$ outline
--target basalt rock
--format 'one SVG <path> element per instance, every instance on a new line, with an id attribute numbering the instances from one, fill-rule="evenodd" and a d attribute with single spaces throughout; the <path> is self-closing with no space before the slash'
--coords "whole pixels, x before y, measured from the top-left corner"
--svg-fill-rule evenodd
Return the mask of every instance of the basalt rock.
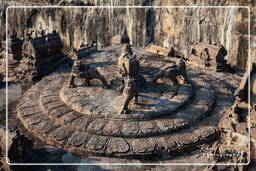
<path id="1" fill-rule="evenodd" d="M 111 40 L 110 39 L 112 45 L 117 44 L 130 44 L 130 39 L 127 33 L 127 30 L 125 29 L 122 34 L 123 35 L 117 35 L 112 37 Z"/>
<path id="2" fill-rule="evenodd" d="M 240 102 L 248 102 L 248 87 L 250 87 L 251 103 L 253 105 L 253 109 L 255 110 L 256 98 L 256 62 L 254 61 L 250 61 L 253 63 L 249 64 L 248 62 L 248 65 L 250 65 L 250 71 L 248 68 L 242 79 L 240 84 L 235 93 L 236 97 L 238 98 Z M 251 84 L 249 86 L 249 79 L 250 77 L 250 82 Z"/>

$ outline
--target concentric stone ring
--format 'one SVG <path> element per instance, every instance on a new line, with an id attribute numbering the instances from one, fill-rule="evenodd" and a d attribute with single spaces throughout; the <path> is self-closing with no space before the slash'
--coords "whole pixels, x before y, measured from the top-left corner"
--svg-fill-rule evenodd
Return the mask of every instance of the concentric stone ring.
<path id="1" fill-rule="evenodd" d="M 45 77 L 38 83 L 30 88 L 24 95 L 18 108 L 18 115 L 25 127 L 39 138 L 51 145 L 63 148 L 70 151 L 82 154 L 86 154 L 91 153 L 97 155 L 116 156 L 143 156 L 147 155 L 168 153 L 171 155 L 186 151 L 210 140 L 220 133 L 218 128 L 214 126 L 201 125 L 200 122 L 214 111 L 216 100 L 215 90 L 208 80 L 196 75 L 191 74 L 192 70 L 188 72 L 190 80 L 188 84 L 183 84 L 176 86 L 169 86 L 165 84 L 165 79 L 155 84 L 149 81 L 158 70 L 155 66 L 160 67 L 167 62 L 162 59 L 152 59 L 147 56 L 151 55 L 143 51 L 143 49 L 135 48 L 138 58 L 141 62 L 143 76 L 147 79 L 147 85 L 139 92 L 139 104 L 136 106 L 131 106 L 131 112 L 128 114 L 119 114 L 121 104 L 123 99 L 120 93 L 116 91 L 110 83 L 113 78 L 118 76 L 115 65 L 117 57 L 114 50 L 111 54 L 107 48 L 103 52 L 94 54 L 84 61 L 93 65 L 105 76 L 111 86 L 107 89 L 100 88 L 100 83 L 94 80 L 91 87 L 87 87 L 82 84 L 78 84 L 73 88 L 67 88 L 66 83 L 70 73 L 53 74 Z"/>

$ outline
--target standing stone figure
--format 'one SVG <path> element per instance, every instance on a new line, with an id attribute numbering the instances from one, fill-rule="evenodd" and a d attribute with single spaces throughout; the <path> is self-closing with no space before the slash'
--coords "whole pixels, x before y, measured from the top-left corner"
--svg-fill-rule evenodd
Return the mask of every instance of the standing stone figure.
<path id="1" fill-rule="evenodd" d="M 105 88 L 107 87 L 107 82 L 104 77 L 100 74 L 96 68 L 89 67 L 91 66 L 87 64 L 81 64 L 83 63 L 79 60 L 78 60 L 74 62 L 70 76 L 68 82 L 68 87 L 74 87 L 74 82 L 75 78 L 81 78 L 85 79 L 85 82 L 86 86 L 90 86 L 90 80 L 95 79 L 99 79 L 102 83 L 102 87 Z"/>
<path id="2" fill-rule="evenodd" d="M 125 45 L 122 50 L 122 52 L 120 56 L 117 61 L 117 66 L 119 70 L 120 75 L 124 78 L 124 77 L 128 77 L 128 76 L 133 78 L 137 84 L 137 85 L 141 86 L 145 84 L 146 80 L 143 77 L 139 72 L 140 68 L 140 64 L 139 60 L 136 59 L 136 55 L 133 52 L 130 44 L 125 44 Z M 124 81 L 123 82 L 124 84 Z"/>
<path id="3" fill-rule="evenodd" d="M 121 114 L 127 114 L 129 111 L 128 106 L 131 100 L 134 100 L 133 103 L 136 104 L 138 103 L 138 86 L 137 86 L 135 81 L 131 76 L 130 78 L 129 76 L 124 78 L 125 85 L 123 91 L 124 100 L 123 103 Z"/>
<path id="4" fill-rule="evenodd" d="M 118 59 L 117 64 L 119 71 L 120 74 L 125 77 L 126 76 L 135 76 L 139 71 L 139 62 L 136 58 L 136 56 L 133 52 L 130 44 L 126 44 L 123 48 L 120 57 Z"/>
<path id="5" fill-rule="evenodd" d="M 159 78 L 165 77 L 169 79 L 170 79 L 170 82 L 171 80 L 173 84 L 178 84 L 178 80 L 177 78 L 178 76 L 182 76 L 183 77 L 185 82 L 187 81 L 186 66 L 185 62 L 183 62 L 185 61 L 181 59 L 176 62 L 176 65 L 169 66 L 161 69 L 160 72 L 155 75 L 152 81 L 152 82 L 156 82 Z"/>

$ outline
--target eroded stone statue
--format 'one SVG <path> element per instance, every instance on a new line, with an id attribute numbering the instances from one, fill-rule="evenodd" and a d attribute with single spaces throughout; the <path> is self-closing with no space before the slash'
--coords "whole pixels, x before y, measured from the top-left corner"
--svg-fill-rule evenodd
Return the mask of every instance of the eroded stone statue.
<path id="1" fill-rule="evenodd" d="M 128 107 L 130 102 L 131 102 L 132 99 L 133 101 L 133 103 L 136 104 L 138 103 L 138 87 L 136 83 L 134 78 L 130 77 L 125 77 L 124 80 L 125 83 L 123 91 L 124 100 L 123 102 L 122 111 L 119 113 L 123 114 L 127 114 L 129 111 Z"/>
<path id="2" fill-rule="evenodd" d="M 231 69 L 226 60 L 225 61 L 225 57 L 227 54 L 227 50 L 223 47 L 225 46 L 216 43 L 214 44 L 209 44 L 202 42 L 196 42 L 192 47 L 191 52 L 191 56 L 189 57 L 189 61 L 190 63 L 199 67 L 206 68 L 216 71 L 230 70 Z"/>
<path id="3" fill-rule="evenodd" d="M 90 86 L 90 81 L 93 79 L 99 79 L 102 83 L 102 87 L 105 88 L 107 87 L 107 82 L 104 77 L 100 74 L 96 68 L 90 67 L 90 65 L 86 64 L 81 64 L 83 63 L 79 60 L 78 60 L 74 62 L 70 76 L 68 82 L 68 87 L 74 87 L 74 80 L 77 78 L 81 78 L 85 79 L 85 82 L 86 86 Z"/>
<path id="4" fill-rule="evenodd" d="M 163 68 L 159 71 L 160 72 L 156 74 L 153 79 L 152 82 L 156 82 L 159 78 L 165 77 L 169 79 L 170 79 L 170 82 L 171 80 L 173 84 L 178 84 L 178 80 L 177 78 L 178 76 L 182 76 L 184 80 L 184 82 L 187 82 L 186 65 L 184 61 L 184 60 L 181 59 L 177 61 L 175 65 L 173 65 Z"/>
<path id="5" fill-rule="evenodd" d="M 117 64 L 119 71 L 119 73 L 123 76 L 132 76 L 136 75 L 139 71 L 140 67 L 139 65 L 139 61 L 136 59 L 136 55 L 133 52 L 130 44 L 126 44 L 123 48 L 120 57 L 118 59 Z"/>
<path id="6" fill-rule="evenodd" d="M 136 55 L 133 52 L 130 44 L 126 44 L 123 48 L 120 57 L 119 57 L 117 62 L 117 66 L 119 70 L 120 75 L 123 77 L 133 77 L 139 86 L 142 86 L 146 81 L 143 77 L 139 72 L 140 70 L 140 63 L 138 59 L 136 59 Z"/>
<path id="7" fill-rule="evenodd" d="M 125 113 L 124 114 L 128 113 L 128 106 L 131 100 L 134 99 L 134 103 L 137 103 L 138 99 L 138 90 L 140 86 L 144 85 L 146 81 L 140 73 L 139 74 L 140 69 L 140 65 L 139 60 L 136 59 L 136 55 L 133 52 L 130 44 L 125 44 L 124 48 L 123 46 L 122 52 L 119 58 L 118 59 L 117 64 L 119 71 L 119 72 L 122 77 L 122 84 L 120 88 L 121 92 L 123 88 L 123 92 L 124 100 L 121 113 Z"/>

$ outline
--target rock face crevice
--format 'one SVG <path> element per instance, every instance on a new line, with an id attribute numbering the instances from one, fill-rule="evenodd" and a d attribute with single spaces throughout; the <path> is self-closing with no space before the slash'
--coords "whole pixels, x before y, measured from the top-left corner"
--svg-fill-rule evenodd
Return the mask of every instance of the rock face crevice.
<path id="1" fill-rule="evenodd" d="M 65 47 L 69 49 L 80 46 L 81 42 L 88 43 L 97 42 L 99 47 L 104 47 L 110 45 L 110 38 L 118 34 L 121 34 L 124 29 L 126 29 L 133 45 L 144 47 L 149 43 L 153 43 L 168 48 L 173 47 L 180 52 L 186 57 L 190 54 L 190 48 L 196 42 L 219 43 L 225 46 L 228 52 L 227 58 L 229 63 L 245 68 L 248 55 L 248 8 L 242 8 L 172 8 L 127 8 L 85 8 L 81 9 L 77 8 L 55 9 L 8 9 L 9 21 L 9 31 L 16 30 L 19 37 L 24 37 L 26 32 L 25 27 L 36 29 L 43 28 L 50 32 L 55 29 L 59 32 L 64 42 Z M 67 1 L 55 1 L 47 2 L 62 5 L 95 5 L 110 6 L 131 5 L 146 6 L 154 5 L 158 6 L 183 5 L 235 5 L 227 2 L 222 3 L 201 1 L 191 1 L 187 2 L 142 0 L 138 1 L 118 1 L 114 0 L 100 1 L 81 1 Z M 0 19 L 1 29 L 4 30 L 4 21 Z M 4 31 L 2 31 L 0 36 L 3 40 L 4 36 Z M 253 1 L 251 4 L 244 5 L 253 5 Z M 251 35 L 254 36 L 253 30 Z"/>
<path id="2" fill-rule="evenodd" d="M 154 10 L 153 9 L 149 9 L 147 12 L 146 17 L 147 15 L 146 20 L 147 18 L 146 23 L 147 28 L 146 33 L 146 35 L 148 38 L 147 42 L 148 44 L 154 42 L 154 37 L 156 22 L 157 22 L 156 19 L 156 14 Z"/>

